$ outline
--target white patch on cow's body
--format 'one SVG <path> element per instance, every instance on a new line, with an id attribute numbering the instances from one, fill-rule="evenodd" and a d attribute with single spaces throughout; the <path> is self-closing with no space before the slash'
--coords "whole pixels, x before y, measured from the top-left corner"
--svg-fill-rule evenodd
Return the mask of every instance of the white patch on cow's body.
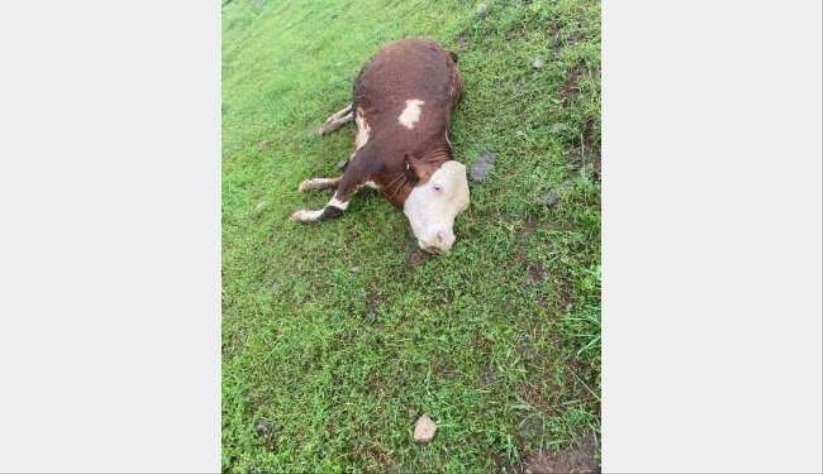
<path id="1" fill-rule="evenodd" d="M 355 145 L 357 150 L 361 149 L 368 142 L 371 133 L 371 129 L 365 119 L 362 109 L 358 107 L 355 117 L 355 120 L 358 128 L 358 132 L 355 139 Z"/>
<path id="2" fill-rule="evenodd" d="M 447 253 L 455 241 L 453 230 L 454 218 L 469 206 L 470 198 L 465 165 L 453 160 L 442 164 L 439 169 L 434 172 L 428 182 L 412 189 L 404 204 L 404 213 L 408 218 L 414 234 L 418 240 L 418 244 L 423 250 L 433 253 Z"/>
<path id="3" fill-rule="evenodd" d="M 406 106 L 398 118 L 400 124 L 409 129 L 413 129 L 415 125 L 419 120 L 422 111 L 421 107 L 425 102 L 419 99 L 410 99 L 406 101 Z"/>

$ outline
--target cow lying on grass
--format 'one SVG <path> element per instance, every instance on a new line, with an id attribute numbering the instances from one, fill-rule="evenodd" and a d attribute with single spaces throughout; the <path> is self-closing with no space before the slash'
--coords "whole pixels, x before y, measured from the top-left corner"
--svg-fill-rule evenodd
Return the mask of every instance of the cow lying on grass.
<path id="1" fill-rule="evenodd" d="M 454 218 L 469 206 L 469 191 L 465 166 L 452 158 L 452 150 L 448 135 L 452 111 L 459 101 L 462 90 L 462 79 L 456 65 L 457 56 L 433 42 L 415 37 L 392 43 L 373 56 L 361 71 L 354 85 L 353 103 L 330 117 L 317 133 L 327 133 L 354 119 L 358 129 L 355 141 L 355 150 L 347 162 L 342 177 L 309 179 L 301 182 L 298 189 L 304 191 L 336 187 L 333 198 L 322 210 L 297 210 L 289 218 L 301 222 L 313 222 L 339 216 L 346 210 L 354 193 L 363 186 L 377 189 L 396 207 L 403 210 L 421 249 L 432 254 L 443 254 L 449 251 L 455 240 L 453 229 Z"/>

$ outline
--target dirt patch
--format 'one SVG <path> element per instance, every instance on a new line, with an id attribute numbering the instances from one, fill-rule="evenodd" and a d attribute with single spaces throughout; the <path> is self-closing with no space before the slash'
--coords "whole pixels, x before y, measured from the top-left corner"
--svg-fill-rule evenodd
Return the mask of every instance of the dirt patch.
<path id="1" fill-rule="evenodd" d="M 365 322 L 368 324 L 373 324 L 377 322 L 379 317 L 379 307 L 380 303 L 379 294 L 373 289 L 368 289 L 366 296 L 366 304 L 364 313 L 363 317 Z"/>
<path id="2" fill-rule="evenodd" d="M 415 249 L 406 252 L 406 263 L 408 267 L 415 267 L 423 263 L 426 259 L 426 255 L 421 251 L 415 248 Z"/>
<path id="3" fill-rule="evenodd" d="M 524 259 L 524 256 L 528 242 L 528 238 L 535 230 L 538 226 L 536 218 L 532 215 L 528 215 L 523 227 L 520 228 L 517 232 L 517 243 L 515 244 L 515 248 L 512 254 L 512 261 L 517 263 L 517 265 L 521 265 Z"/>
<path id="4" fill-rule="evenodd" d="M 483 368 L 482 377 L 483 383 L 487 386 L 495 384 L 499 381 L 499 377 L 498 372 L 496 368 L 493 364 L 489 363 Z"/>
<path id="5" fill-rule="evenodd" d="M 550 400 L 546 399 L 544 395 L 538 387 L 528 381 L 518 383 L 517 392 L 522 398 L 522 400 L 526 402 L 533 407 L 538 408 L 544 413 L 548 415 L 558 414 Z"/>
<path id="6" fill-rule="evenodd" d="M 407 239 L 406 252 L 406 266 L 410 268 L 416 267 L 423 263 L 427 260 L 432 257 L 432 256 L 422 251 L 419 247 L 415 238 L 411 236 Z"/>
<path id="7" fill-rule="evenodd" d="M 277 433 L 276 427 L 272 421 L 263 417 L 264 418 L 259 418 L 255 424 L 255 430 L 258 440 L 270 451 L 274 451 L 276 447 Z"/>
<path id="8" fill-rule="evenodd" d="M 569 150 L 566 156 L 566 162 L 568 167 L 572 170 L 579 170 L 585 167 L 590 167 L 597 178 L 599 179 L 601 174 L 601 152 L 599 132 L 595 128 L 595 120 L 590 117 L 585 120 L 581 125 L 577 137 L 570 142 Z"/>
<path id="9" fill-rule="evenodd" d="M 568 282 L 562 278 L 553 278 L 552 283 L 557 297 L 558 311 L 567 311 L 573 302 L 571 290 L 569 282 Z"/>
<path id="10" fill-rule="evenodd" d="M 498 453 L 494 453 L 490 456 L 492 461 L 497 468 L 497 472 L 501 472 L 507 474 L 513 474 L 518 473 L 517 466 L 513 464 L 509 461 L 507 456 Z"/>
<path id="11" fill-rule="evenodd" d="M 242 328 L 232 332 L 223 340 L 221 349 L 223 356 L 237 352 L 245 345 L 247 337 L 245 329 Z"/>
<path id="12" fill-rule="evenodd" d="M 539 284 L 545 281 L 547 273 L 543 265 L 538 263 L 533 265 L 529 266 L 528 271 L 528 279 L 531 284 Z"/>
<path id="13" fill-rule="evenodd" d="M 567 48 L 575 45 L 585 38 L 585 33 L 581 30 L 577 30 L 572 33 L 569 36 L 565 41 L 564 48 Z"/>
<path id="14" fill-rule="evenodd" d="M 600 466 L 598 460 L 598 453 L 597 442 L 593 434 L 587 434 L 577 444 L 574 448 L 554 453 L 542 453 L 526 457 L 518 472 L 528 474 L 578 473 L 600 473 Z"/>
<path id="15" fill-rule="evenodd" d="M 370 442 L 369 444 L 355 448 L 355 459 L 359 460 L 361 465 L 368 465 L 370 460 L 378 464 L 376 469 L 370 466 L 365 472 L 380 472 L 387 473 L 399 471 L 398 467 L 387 452 L 378 443 Z"/>
<path id="16" fill-rule="evenodd" d="M 517 436 L 521 443 L 528 443 L 538 439 L 544 435 L 543 422 L 541 418 L 536 416 L 532 416 L 526 418 L 518 424 L 517 431 Z"/>
<path id="17" fill-rule="evenodd" d="M 581 78 L 583 77 L 587 70 L 585 63 L 579 59 L 569 73 L 560 90 L 561 98 L 564 104 L 567 104 L 575 98 L 579 91 L 579 83 Z"/>

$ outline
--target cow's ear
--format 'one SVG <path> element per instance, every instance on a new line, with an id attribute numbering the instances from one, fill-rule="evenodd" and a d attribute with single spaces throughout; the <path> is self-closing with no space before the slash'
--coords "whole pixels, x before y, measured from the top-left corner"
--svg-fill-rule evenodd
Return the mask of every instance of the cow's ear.
<path id="1" fill-rule="evenodd" d="M 434 172 L 435 170 L 432 164 L 424 162 L 408 154 L 404 154 L 404 161 L 407 173 L 416 181 L 420 182 L 424 182 L 428 180 Z"/>

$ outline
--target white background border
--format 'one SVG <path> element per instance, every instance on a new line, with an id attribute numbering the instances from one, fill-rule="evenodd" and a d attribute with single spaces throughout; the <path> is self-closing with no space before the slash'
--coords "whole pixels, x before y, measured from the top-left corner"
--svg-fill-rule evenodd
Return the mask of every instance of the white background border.
<path id="1" fill-rule="evenodd" d="M 821 5 L 819 0 L 767 1 L 737 0 L 712 1 L 604 0 L 603 5 L 603 472 L 820 472 L 823 468 L 822 399 L 822 226 L 823 131 Z"/>
<path id="2" fill-rule="evenodd" d="M 220 468 L 220 2 L 196 0 L 84 1 L 0 2 L 0 267 L 0 472 L 218 472 Z"/>

